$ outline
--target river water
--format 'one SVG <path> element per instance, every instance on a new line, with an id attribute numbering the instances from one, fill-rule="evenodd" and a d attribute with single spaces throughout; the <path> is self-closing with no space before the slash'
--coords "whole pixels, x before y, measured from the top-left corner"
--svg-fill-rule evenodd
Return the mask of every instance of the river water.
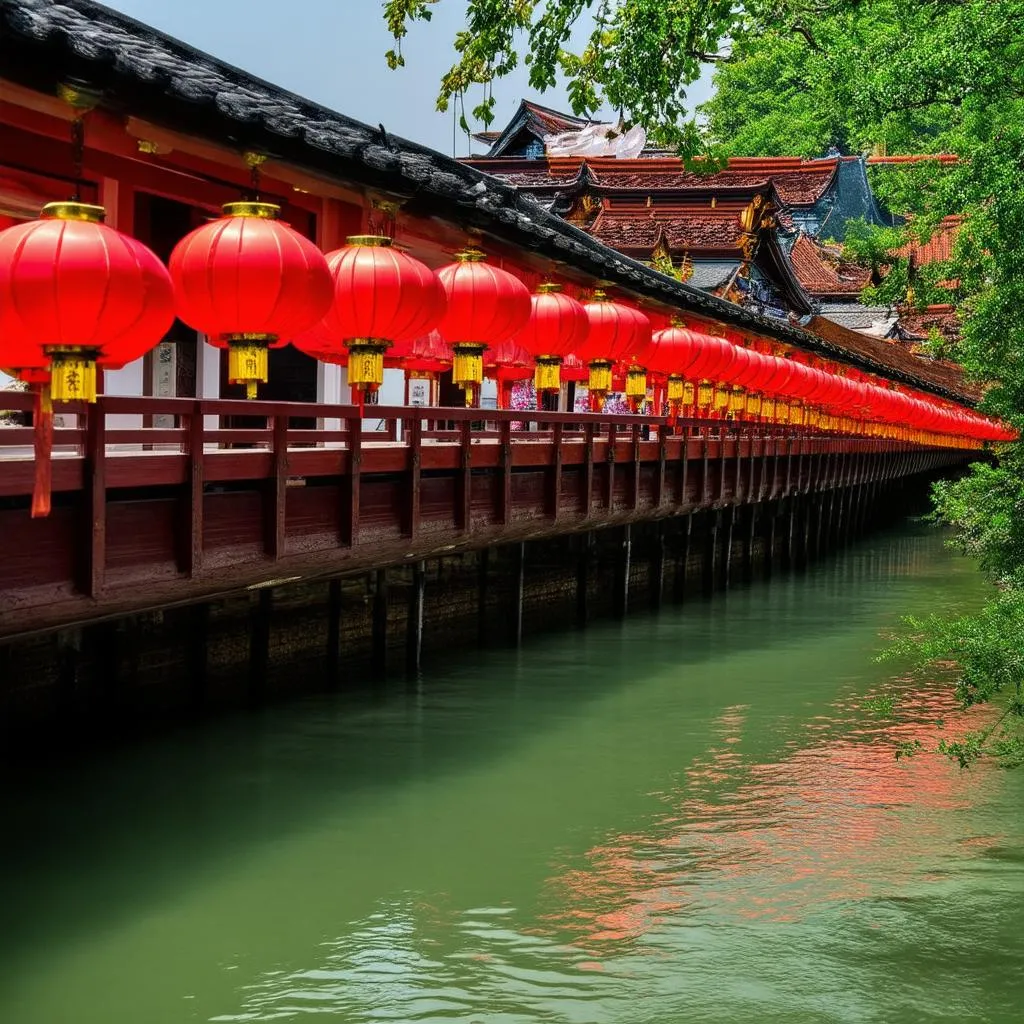
<path id="1" fill-rule="evenodd" d="M 9 773 L 3 798 L 4 926 L 0 935 L 0 1020 L 12 1024 L 159 1024 L 316 1019 L 333 1022 L 724 1022 L 1020 1022 L 1024 1012 L 1024 777 L 988 766 L 965 773 L 932 756 L 896 763 L 894 744 L 915 737 L 930 745 L 978 720 L 953 709 L 946 685 L 899 681 L 898 666 L 874 662 L 884 634 L 912 609 L 969 609 L 982 599 L 976 572 L 923 527 L 874 538 L 809 570 L 717 598 L 536 640 L 519 652 L 490 651 L 429 672 L 417 691 L 322 697 L 202 726 L 30 777 Z M 902 696 L 895 718 L 883 719 L 864 708 L 865 697 L 896 691 Z"/>

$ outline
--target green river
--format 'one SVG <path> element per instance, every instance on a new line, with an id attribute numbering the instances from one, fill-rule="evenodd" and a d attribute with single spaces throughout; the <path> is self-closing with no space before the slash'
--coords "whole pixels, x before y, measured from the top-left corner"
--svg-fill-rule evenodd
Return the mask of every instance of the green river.
<path id="1" fill-rule="evenodd" d="M 1017 1022 L 1024 1020 L 1024 776 L 987 766 L 965 773 L 930 755 L 896 763 L 895 743 L 915 737 L 929 744 L 985 717 L 957 713 L 943 684 L 909 683 L 873 658 L 903 614 L 917 609 L 970 609 L 983 595 L 975 570 L 923 527 L 873 537 L 799 576 L 782 576 L 715 599 L 540 638 L 519 652 L 490 651 L 431 668 L 418 689 L 324 696 L 214 722 L 51 769 L 7 770 L 0 860 L 6 885 L 0 956 L 0 1020 L 6 1024 L 177 1024 L 190 1021 L 471 1022 L 567 1024 Z M 864 709 L 864 699 L 896 688 L 903 695 L 895 719 L 882 719 Z"/>

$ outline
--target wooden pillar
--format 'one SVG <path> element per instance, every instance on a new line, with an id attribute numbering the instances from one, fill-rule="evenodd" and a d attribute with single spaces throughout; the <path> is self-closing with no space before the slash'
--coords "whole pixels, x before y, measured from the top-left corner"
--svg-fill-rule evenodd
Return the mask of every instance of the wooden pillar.
<path id="1" fill-rule="evenodd" d="M 727 589 L 731 586 L 732 578 L 732 557 L 736 523 L 739 512 L 738 506 L 732 505 L 723 514 L 725 522 L 725 528 L 724 549 L 721 566 L 721 589 Z"/>
<path id="2" fill-rule="evenodd" d="M 691 512 L 686 515 L 681 525 L 673 590 L 674 600 L 682 602 L 685 598 L 688 567 L 691 545 L 693 513 Z"/>
<path id="3" fill-rule="evenodd" d="M 753 556 L 756 536 L 757 522 L 757 513 L 758 505 L 748 504 L 742 509 L 745 520 L 742 542 L 742 577 L 745 582 L 750 582 L 753 578 Z"/>
<path id="4" fill-rule="evenodd" d="M 210 604 L 205 603 L 189 606 L 186 620 L 188 632 L 187 643 L 187 668 L 189 679 L 189 708 L 195 715 L 202 711 L 206 703 L 208 680 L 208 655 Z"/>
<path id="5" fill-rule="evenodd" d="M 269 645 L 273 604 L 273 590 L 268 587 L 258 591 L 257 598 L 250 608 L 249 695 L 250 703 L 261 704 L 265 697 L 269 664 Z"/>
<path id="6" fill-rule="evenodd" d="M 615 618 L 620 619 L 624 618 L 628 611 L 629 589 L 629 581 L 631 565 L 631 528 L 628 524 L 620 528 L 615 556 L 615 573 L 613 593 L 613 614 Z"/>
<path id="7" fill-rule="evenodd" d="M 653 534 L 652 543 L 652 553 L 650 563 L 649 575 L 651 592 L 650 599 L 652 608 L 660 608 L 663 600 L 665 567 L 665 525 L 664 520 L 656 520 L 652 525 Z"/>
<path id="8" fill-rule="evenodd" d="M 820 558 L 824 552 L 823 544 L 825 528 L 826 510 L 826 495 L 819 493 L 814 496 L 813 501 L 814 517 L 812 526 L 813 530 L 813 552 L 815 560 Z"/>
<path id="9" fill-rule="evenodd" d="M 763 564 L 763 575 L 765 580 L 769 580 L 773 574 L 776 555 L 776 540 L 778 509 L 774 503 L 769 503 L 766 508 L 762 518 L 763 524 L 764 553 Z"/>
<path id="10" fill-rule="evenodd" d="M 578 535 L 578 544 L 576 574 L 576 621 L 579 626 L 585 626 L 588 621 L 588 607 L 590 567 L 594 540 L 594 536 L 592 530 Z"/>
<path id="11" fill-rule="evenodd" d="M 705 541 L 702 582 L 705 595 L 710 596 L 714 591 L 716 587 L 718 568 L 718 541 L 721 512 L 717 509 L 708 511 L 706 519 L 707 525 Z"/>
<path id="12" fill-rule="evenodd" d="M 780 547 L 780 559 L 782 571 L 788 571 L 792 569 L 795 561 L 795 538 L 794 499 L 790 496 L 786 496 L 780 503 L 780 515 L 782 519 L 782 535 Z"/>
<path id="13" fill-rule="evenodd" d="M 487 644 L 489 637 L 489 630 L 488 601 L 490 577 L 490 549 L 485 548 L 478 552 L 477 559 L 477 625 L 478 643 L 482 646 Z"/>
<path id="14" fill-rule="evenodd" d="M 523 611 L 525 580 L 525 544 L 521 542 L 510 546 L 510 561 L 508 575 L 508 596 L 507 605 L 508 637 L 511 645 L 517 647 L 521 646 L 523 631 Z"/>
<path id="15" fill-rule="evenodd" d="M 379 681 L 385 679 L 387 672 L 388 593 L 388 577 L 386 568 L 380 568 L 374 572 L 374 589 L 372 611 L 371 675 L 374 680 Z"/>
<path id="16" fill-rule="evenodd" d="M 795 568 L 800 569 L 806 569 L 810 556 L 812 509 L 810 496 L 804 495 L 797 500 L 796 514 L 797 518 L 796 523 L 797 535 L 796 539 Z"/>
<path id="17" fill-rule="evenodd" d="M 332 579 L 328 585 L 328 613 L 326 655 L 326 675 L 328 682 L 334 685 L 339 681 L 340 671 L 341 636 L 342 592 L 341 579 Z"/>
<path id="18" fill-rule="evenodd" d="M 412 578 L 409 593 L 406 632 L 406 673 L 409 678 L 418 677 L 421 667 L 426 575 L 425 563 L 421 561 L 414 564 L 412 568 Z"/>

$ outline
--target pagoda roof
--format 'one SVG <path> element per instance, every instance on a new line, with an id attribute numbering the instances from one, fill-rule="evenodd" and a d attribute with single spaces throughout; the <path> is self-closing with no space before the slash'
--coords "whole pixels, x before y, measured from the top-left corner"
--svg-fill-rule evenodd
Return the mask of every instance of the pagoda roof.
<path id="1" fill-rule="evenodd" d="M 490 143 L 489 157 L 501 157 L 522 134 L 531 136 L 539 141 L 550 135 L 579 130 L 593 122 L 588 120 L 560 112 L 532 101 L 523 99 L 508 125 L 500 132 L 483 132 L 474 136 L 477 140 Z"/>
<path id="2" fill-rule="evenodd" d="M 762 335 L 920 387 L 961 398 L 961 387 L 947 376 L 938 379 L 924 361 L 905 363 L 896 347 L 879 342 L 877 350 L 864 350 L 865 337 L 851 333 L 861 347 L 850 347 L 707 294 L 621 254 L 562 220 L 516 189 L 432 149 L 391 135 L 383 126 L 372 127 L 278 87 L 91 0 L 0 0 L 0 64 L 4 79 L 51 96 L 71 76 L 102 91 L 104 107 L 146 117 L 167 128 L 218 144 L 270 155 L 274 161 L 294 165 L 326 181 L 403 198 L 408 213 L 442 219 L 501 243 L 573 268 L 581 274 L 606 281 L 638 297 Z"/>
<path id="3" fill-rule="evenodd" d="M 606 244 L 621 251 L 638 250 L 648 254 L 662 239 L 672 252 L 689 252 L 722 253 L 739 252 L 744 235 L 739 218 L 740 210 L 730 207 L 711 209 L 667 209 L 656 207 L 622 208 L 611 205 L 603 208 L 589 229 L 591 234 Z"/>
<path id="4" fill-rule="evenodd" d="M 681 158 L 673 156 L 641 157 L 621 160 L 613 157 L 565 157 L 530 159 L 513 157 L 468 159 L 464 162 L 519 188 L 557 192 L 577 184 L 585 170 L 593 187 L 600 192 L 638 192 L 649 194 L 682 192 L 714 194 L 731 193 L 750 193 L 773 187 L 784 206 L 811 206 L 821 198 L 835 179 L 839 158 L 804 160 L 797 158 L 730 158 L 726 166 L 709 174 L 686 167 Z"/>

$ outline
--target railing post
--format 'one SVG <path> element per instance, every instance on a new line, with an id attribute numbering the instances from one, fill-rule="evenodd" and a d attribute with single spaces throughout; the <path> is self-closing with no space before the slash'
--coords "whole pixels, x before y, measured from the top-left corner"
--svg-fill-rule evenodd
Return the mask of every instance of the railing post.
<path id="1" fill-rule="evenodd" d="M 665 424 L 658 424 L 657 429 L 658 451 L 658 467 L 655 485 L 655 507 L 660 510 L 664 503 L 664 498 L 666 479 L 667 449 L 667 439 L 668 429 Z"/>
<path id="2" fill-rule="evenodd" d="M 688 478 L 690 427 L 687 423 L 682 429 L 681 448 L 681 465 L 678 477 L 678 490 L 677 505 L 680 510 L 687 505 L 688 485 Z"/>
<path id="3" fill-rule="evenodd" d="M 86 506 L 86 526 L 82 557 L 80 588 L 87 596 L 98 599 L 104 586 L 106 555 L 106 486 L 105 482 L 106 460 L 106 438 L 105 405 L 103 396 L 99 396 L 96 402 L 86 409 L 86 444 L 84 464 L 83 494 Z"/>
<path id="4" fill-rule="evenodd" d="M 633 464 L 632 481 L 632 510 L 637 510 L 639 506 L 640 488 L 640 474 L 641 466 L 640 451 L 641 429 L 639 423 L 633 423 L 631 437 L 632 445 L 632 460 Z"/>
<path id="5" fill-rule="evenodd" d="M 360 505 L 360 480 L 362 456 L 362 439 L 363 425 L 361 417 L 357 414 L 347 419 L 347 425 L 349 456 L 349 473 L 347 485 L 344 489 L 342 539 L 343 544 L 351 548 L 357 545 L 359 533 Z"/>
<path id="6" fill-rule="evenodd" d="M 549 512 L 554 522 L 558 521 L 560 513 L 560 502 L 562 486 L 562 469 L 563 463 L 562 448 L 564 425 L 560 422 L 554 424 L 552 462 L 550 481 Z"/>
<path id="7" fill-rule="evenodd" d="M 182 569 L 188 576 L 195 576 L 201 571 L 203 558 L 204 493 L 204 419 L 201 402 L 196 400 L 188 417 L 187 456 L 188 476 L 185 493 L 185 529 L 186 541 L 183 547 Z"/>
<path id="8" fill-rule="evenodd" d="M 420 521 L 422 441 L 422 420 L 417 417 L 411 421 L 406 432 L 409 446 L 409 480 L 406 495 L 406 505 L 407 519 L 405 533 L 410 540 L 417 539 Z"/>
<path id="9" fill-rule="evenodd" d="M 288 468 L 288 453 L 287 442 L 288 420 L 287 414 L 275 414 L 272 418 L 273 472 L 267 516 L 266 533 L 266 552 L 274 560 L 280 559 L 285 553 L 286 519 L 286 499 Z"/>
<path id="10" fill-rule="evenodd" d="M 512 466 L 513 458 L 511 434 L 511 420 L 505 418 L 501 423 L 499 433 L 500 452 L 502 477 L 501 482 L 500 509 L 500 521 L 503 526 L 511 524 L 512 502 Z"/>
<path id="11" fill-rule="evenodd" d="M 606 491 L 605 500 L 606 510 L 610 513 L 613 507 L 615 472 L 615 452 L 617 428 L 613 422 L 608 424 L 608 446 L 606 454 Z"/>
<path id="12" fill-rule="evenodd" d="M 461 423 L 459 432 L 460 440 L 460 473 L 457 494 L 456 527 L 463 532 L 469 532 L 471 527 L 471 500 L 472 422 L 467 419 Z"/>
<path id="13" fill-rule="evenodd" d="M 595 426 L 593 422 L 587 422 L 585 426 L 584 455 L 584 494 L 583 511 L 585 519 L 589 519 L 591 515 L 593 502 L 593 486 L 595 469 L 594 462 L 594 446 Z"/>

